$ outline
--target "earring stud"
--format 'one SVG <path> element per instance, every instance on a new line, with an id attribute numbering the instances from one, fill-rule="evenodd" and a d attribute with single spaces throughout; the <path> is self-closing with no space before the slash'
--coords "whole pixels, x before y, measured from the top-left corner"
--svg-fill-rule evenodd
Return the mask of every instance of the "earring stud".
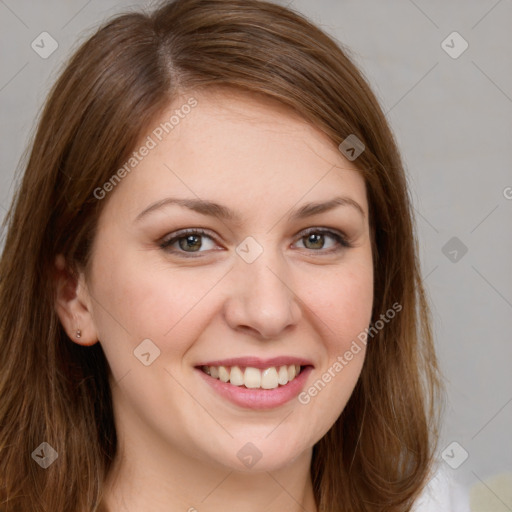
<path id="1" fill-rule="evenodd" d="M 81 338 L 81 330 L 77 330 L 76 333 L 76 338 Z"/>

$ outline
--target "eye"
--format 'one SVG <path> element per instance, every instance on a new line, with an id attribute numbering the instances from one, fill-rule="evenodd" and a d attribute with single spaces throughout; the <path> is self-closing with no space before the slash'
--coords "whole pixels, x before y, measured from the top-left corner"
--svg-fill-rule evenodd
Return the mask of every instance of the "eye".
<path id="1" fill-rule="evenodd" d="M 212 237 L 207 234 L 203 229 L 187 229 L 177 232 L 172 237 L 161 242 L 160 247 L 165 250 L 172 253 L 186 253 L 188 254 L 202 252 L 205 250 L 213 249 L 216 245 Z M 205 239 L 210 242 L 205 244 Z"/>
<path id="2" fill-rule="evenodd" d="M 179 231 L 171 235 L 171 237 L 164 240 L 160 243 L 160 247 L 167 252 L 179 255 L 185 257 L 199 257 L 197 253 L 201 253 L 210 250 L 214 250 L 217 245 L 213 237 L 204 230 L 191 228 Z M 302 248 L 315 252 L 324 254 L 328 254 L 340 251 L 343 248 L 348 248 L 352 246 L 341 233 L 324 228 L 310 228 L 301 233 L 301 236 L 296 243 L 302 243 Z"/>
<path id="3" fill-rule="evenodd" d="M 344 248 L 352 247 L 351 245 L 342 234 L 334 231 L 323 228 L 310 228 L 302 233 L 302 235 L 298 242 L 302 242 L 304 248 L 312 250 L 312 251 L 328 253 L 336 252 Z M 328 246 L 326 251 L 326 245 Z"/>

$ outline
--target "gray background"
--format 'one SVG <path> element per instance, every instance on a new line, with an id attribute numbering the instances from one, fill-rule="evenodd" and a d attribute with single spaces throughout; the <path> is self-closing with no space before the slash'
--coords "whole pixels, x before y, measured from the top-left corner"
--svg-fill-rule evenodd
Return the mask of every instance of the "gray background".
<path id="1" fill-rule="evenodd" d="M 457 469 L 448 470 L 468 486 L 500 473 L 512 473 L 512 371 L 512 341 L 509 333 L 512 308 L 512 143 L 512 70 L 510 54 L 512 47 L 512 2 L 508 0 L 435 1 L 417 0 L 362 0 L 296 0 L 290 4 L 352 50 L 353 56 L 373 87 L 394 130 L 406 164 L 417 217 L 423 272 L 433 308 L 437 347 L 448 386 L 448 401 L 439 456 L 453 440 L 460 444 L 444 455 L 454 466 L 466 449 L 470 457 Z M 15 168 L 34 128 L 34 119 L 66 56 L 105 19 L 129 8 L 151 7 L 151 2 L 80 0 L 49 0 L 42 2 L 0 0 L 0 35 L 2 43 L 0 82 L 1 129 L 0 221 L 4 216 L 13 192 Z M 49 32 L 60 46 L 48 59 L 42 59 L 30 45 L 42 31 Z M 469 43 L 468 49 L 457 58 L 449 57 L 441 43 L 455 30 Z M 488 510 L 512 510 L 510 498 L 488 481 L 484 489 L 493 505 Z M 459 41 L 447 39 L 454 52 L 462 48 Z M 458 239 L 445 246 L 453 236 Z"/>

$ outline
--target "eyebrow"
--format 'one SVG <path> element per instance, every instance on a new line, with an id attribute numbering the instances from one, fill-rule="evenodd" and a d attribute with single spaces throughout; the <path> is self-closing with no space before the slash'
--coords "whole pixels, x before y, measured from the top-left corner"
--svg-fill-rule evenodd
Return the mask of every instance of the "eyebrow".
<path id="1" fill-rule="evenodd" d="M 183 199 L 170 197 L 161 200 L 150 205 L 137 215 L 135 221 L 137 222 L 150 213 L 169 205 L 176 205 L 187 208 L 200 214 L 228 221 L 240 223 L 242 218 L 235 212 L 227 207 L 217 203 L 210 201 L 198 199 Z M 364 217 L 366 217 L 364 210 L 356 201 L 349 197 L 336 197 L 325 202 L 313 202 L 305 204 L 295 211 L 290 213 L 288 217 L 290 221 L 294 221 L 298 220 L 329 211 L 339 206 L 347 206 L 352 207 Z"/>

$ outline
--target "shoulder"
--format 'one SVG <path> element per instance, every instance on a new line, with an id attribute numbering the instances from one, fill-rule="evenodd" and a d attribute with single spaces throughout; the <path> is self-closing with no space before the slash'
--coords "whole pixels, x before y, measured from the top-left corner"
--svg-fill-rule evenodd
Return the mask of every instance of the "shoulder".
<path id="1" fill-rule="evenodd" d="M 460 483 L 456 482 L 452 475 L 448 470 L 442 466 L 437 466 L 432 477 L 413 507 L 412 512 L 470 512 L 469 499 L 469 494 Z"/>

